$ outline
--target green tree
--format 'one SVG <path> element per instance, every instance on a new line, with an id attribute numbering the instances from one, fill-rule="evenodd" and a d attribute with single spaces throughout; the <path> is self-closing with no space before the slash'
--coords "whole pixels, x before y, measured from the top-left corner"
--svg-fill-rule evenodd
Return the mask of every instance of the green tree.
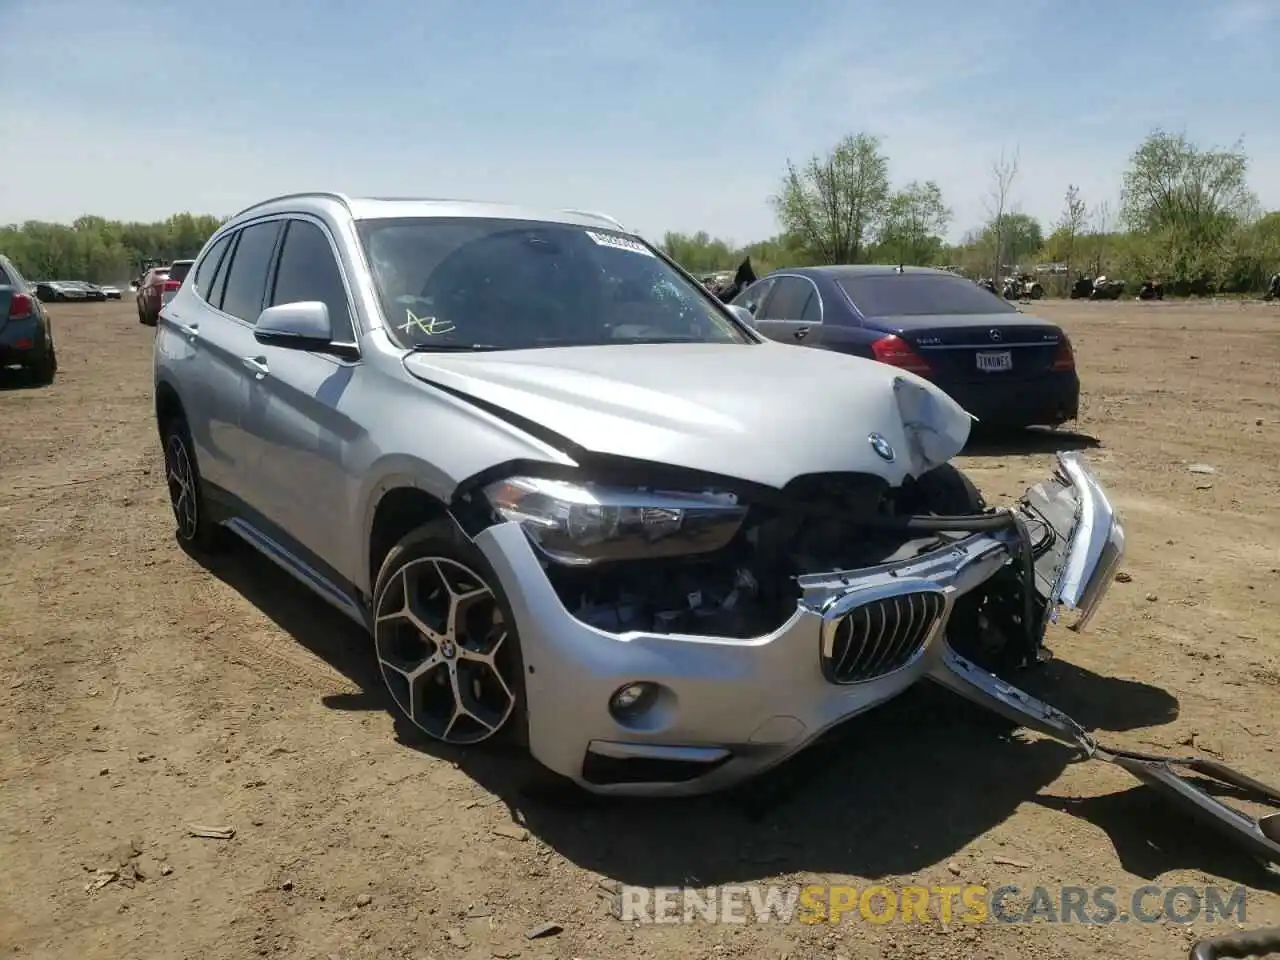
<path id="1" fill-rule="evenodd" d="M 32 279 L 79 279 L 95 282 L 125 282 L 136 274 L 145 259 L 173 260 L 194 257 L 223 220 L 214 216 L 182 213 L 156 223 L 121 222 L 90 215 L 81 216 L 69 225 L 36 221 L 0 227 L 0 251 L 8 255 L 25 275 Z"/>
<path id="2" fill-rule="evenodd" d="M 728 269 L 735 265 L 737 253 L 729 243 L 719 238 L 712 238 L 705 230 L 692 234 L 685 234 L 677 232 L 667 232 L 662 239 L 661 250 L 691 273 L 702 274 Z"/>
<path id="3" fill-rule="evenodd" d="M 1088 212 L 1087 203 L 1081 198 L 1079 188 L 1073 184 L 1068 186 L 1064 199 L 1064 207 L 1049 243 L 1053 259 L 1065 263 L 1069 278 L 1075 261 L 1077 242 L 1086 227 Z"/>
<path id="4" fill-rule="evenodd" d="M 922 183 L 913 181 L 888 199 L 879 235 L 878 252 L 879 258 L 902 264 L 925 265 L 935 262 L 943 246 L 942 236 L 950 223 L 952 212 L 944 202 L 940 187 L 933 180 Z"/>
<path id="5" fill-rule="evenodd" d="M 1121 218 L 1131 231 L 1152 233 L 1172 231 L 1193 242 L 1214 242 L 1229 228 L 1247 220 L 1256 209 L 1256 199 L 1247 185 L 1248 158 L 1240 142 L 1227 149 L 1203 149 L 1189 141 L 1185 135 L 1173 135 L 1157 129 L 1142 142 L 1132 155 L 1123 182 Z"/>
<path id="6" fill-rule="evenodd" d="M 888 160 L 877 137 L 864 133 L 844 137 L 826 156 L 814 155 L 802 169 L 788 161 L 780 192 L 772 198 L 783 232 L 797 239 L 811 256 L 821 262 L 834 264 L 858 262 L 867 241 L 881 223 L 889 197 Z"/>

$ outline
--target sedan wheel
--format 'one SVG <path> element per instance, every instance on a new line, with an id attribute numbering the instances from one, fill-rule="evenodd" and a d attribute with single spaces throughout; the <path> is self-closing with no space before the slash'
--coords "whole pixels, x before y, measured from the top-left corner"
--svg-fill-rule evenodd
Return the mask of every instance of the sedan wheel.
<path id="1" fill-rule="evenodd" d="M 419 729 L 435 740 L 457 745 L 472 745 L 489 739 L 504 729 L 516 710 L 520 670 L 517 643 L 493 588 L 469 565 L 442 555 L 405 556 L 397 569 L 383 572 L 375 607 L 374 640 L 381 673 L 398 708 Z"/>

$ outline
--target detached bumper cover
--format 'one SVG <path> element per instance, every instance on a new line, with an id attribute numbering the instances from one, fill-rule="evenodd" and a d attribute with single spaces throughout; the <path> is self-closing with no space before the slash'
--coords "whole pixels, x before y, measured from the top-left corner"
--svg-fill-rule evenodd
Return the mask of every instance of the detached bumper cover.
<path id="1" fill-rule="evenodd" d="M 955 600 L 986 581 L 1019 554 L 1020 541 L 1013 530 L 974 534 L 927 555 L 891 565 L 801 578 L 802 597 L 792 617 L 773 633 L 749 639 L 640 633 L 612 634 L 578 621 L 563 607 L 520 526 L 502 522 L 476 536 L 512 607 L 522 643 L 531 753 L 545 766 L 598 793 L 685 794 L 708 792 L 754 776 L 794 754 L 831 727 L 888 700 L 926 677 L 965 692 L 966 668 L 946 645 L 944 634 Z M 1108 588 L 1124 548 L 1123 527 L 1094 475 L 1078 455 L 1063 454 L 1053 477 L 1032 489 L 1019 509 L 1029 526 L 1040 524 L 1039 539 L 1048 543 L 1036 562 L 1037 591 L 1052 617 L 1062 608 L 1077 614 L 1077 626 L 1087 622 Z M 893 649 L 894 640 L 869 630 L 842 640 L 853 664 L 890 664 L 892 669 L 831 675 L 833 630 L 859 608 L 893 602 L 916 626 L 920 641 L 910 649 Z M 655 705 L 638 719 L 620 722 L 609 709 L 610 698 L 621 688 L 642 680 L 659 686 Z M 603 780 L 589 772 L 600 758 L 650 773 Z M 930 620 L 914 621 L 927 608 Z"/>

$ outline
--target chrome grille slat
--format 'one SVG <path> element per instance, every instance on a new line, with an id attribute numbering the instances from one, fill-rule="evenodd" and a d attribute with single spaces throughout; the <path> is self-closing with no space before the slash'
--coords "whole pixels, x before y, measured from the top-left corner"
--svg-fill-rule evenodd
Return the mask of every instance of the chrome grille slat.
<path id="1" fill-rule="evenodd" d="M 822 656 L 822 666 L 829 680 L 838 684 L 848 684 L 868 681 L 900 669 L 913 660 L 921 650 L 943 614 L 945 604 L 942 592 L 925 590 L 879 598 L 857 606 L 826 626 L 830 638 L 829 655 Z"/>

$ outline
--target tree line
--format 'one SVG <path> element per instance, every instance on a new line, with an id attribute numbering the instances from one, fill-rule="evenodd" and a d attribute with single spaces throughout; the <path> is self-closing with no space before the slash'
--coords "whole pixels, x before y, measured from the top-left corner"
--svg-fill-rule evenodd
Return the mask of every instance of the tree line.
<path id="1" fill-rule="evenodd" d="M 1031 272 L 1039 264 L 1059 264 L 1061 272 L 1041 280 L 1048 290 L 1062 292 L 1075 276 L 1103 274 L 1135 283 L 1148 278 L 1160 279 L 1169 293 L 1253 292 L 1264 288 L 1270 275 L 1280 269 L 1280 210 L 1263 214 L 1247 184 L 1248 157 L 1239 141 L 1228 148 L 1204 148 L 1182 135 L 1156 129 L 1131 153 L 1116 211 L 1106 201 L 1090 202 L 1075 185 L 1066 185 L 1061 214 L 1047 226 L 1018 209 L 1018 153 L 1002 154 L 991 165 L 985 221 L 952 246 L 943 240 L 954 216 L 933 180 L 892 187 L 889 159 L 879 138 L 866 132 L 846 136 L 829 151 L 799 165 L 789 162 L 771 202 L 780 227 L 776 236 L 740 247 L 702 232 L 664 234 L 661 247 L 691 272 L 702 274 L 732 269 L 748 255 L 758 273 L 780 266 L 868 262 L 955 267 L 971 277 L 1000 277 L 1017 268 Z M 145 261 L 192 258 L 224 219 L 182 212 L 157 223 L 121 222 L 85 215 L 69 225 L 36 221 L 0 227 L 0 249 L 31 279 L 77 279 L 118 283 L 136 275 Z"/>
<path id="2" fill-rule="evenodd" d="M 1034 273 L 1038 265 L 1057 265 L 1057 272 L 1041 278 L 1044 287 L 1062 294 L 1077 275 L 1105 275 L 1134 283 L 1158 278 L 1172 294 L 1245 293 L 1265 289 L 1269 277 L 1280 268 L 1280 210 L 1264 214 L 1248 185 L 1248 157 L 1239 141 L 1228 148 L 1204 148 L 1182 135 L 1156 129 L 1133 151 L 1123 177 L 1120 206 L 1114 211 L 1106 200 L 1090 203 L 1075 184 L 1065 186 L 1061 214 L 1047 226 L 1018 209 L 1018 153 L 1002 154 L 992 162 L 984 203 L 986 219 L 954 245 L 943 241 L 953 214 L 933 181 L 891 187 L 889 161 L 879 138 L 866 132 L 847 136 L 824 155 L 815 155 L 800 167 L 790 162 L 771 201 L 781 229 L 771 239 L 738 247 L 705 233 L 667 233 L 661 242 L 666 253 L 699 275 L 729 269 L 749 255 L 757 273 L 782 266 L 868 262 L 953 267 L 970 276 L 999 278 L 1017 269 Z"/>
<path id="3" fill-rule="evenodd" d="M 68 224 L 35 221 L 0 227 L 0 252 L 9 257 L 28 280 L 86 280 L 92 282 L 124 282 L 137 275 L 145 261 L 193 258 L 225 218 L 181 212 L 157 223 L 125 222 L 85 215 Z"/>

